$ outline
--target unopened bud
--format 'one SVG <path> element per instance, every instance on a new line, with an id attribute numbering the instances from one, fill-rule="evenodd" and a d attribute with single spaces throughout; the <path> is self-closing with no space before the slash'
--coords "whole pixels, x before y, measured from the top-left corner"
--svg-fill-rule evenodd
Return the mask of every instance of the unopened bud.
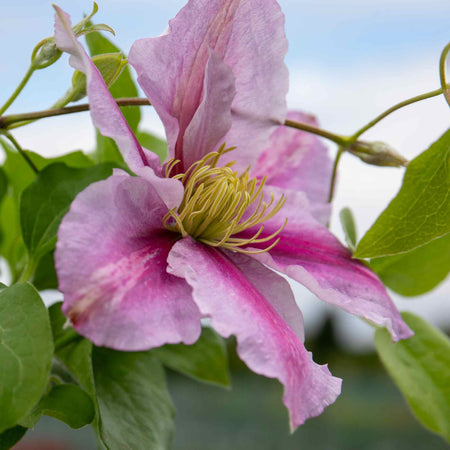
<path id="1" fill-rule="evenodd" d="M 92 60 L 100 72 L 107 86 L 110 87 L 115 82 L 127 63 L 127 59 L 125 59 L 121 53 L 113 53 L 109 54 L 103 54 L 92 57 Z M 85 74 L 77 70 L 76 70 L 73 76 L 72 81 L 71 96 L 70 94 L 71 101 L 77 101 L 86 96 L 86 78 Z"/>
<path id="2" fill-rule="evenodd" d="M 35 70 L 46 68 L 58 60 L 62 53 L 62 51 L 57 48 L 53 37 L 49 37 L 39 42 L 35 48 L 32 53 L 31 60 L 31 64 Z"/>
<path id="3" fill-rule="evenodd" d="M 395 167 L 400 167 L 408 165 L 408 160 L 406 159 L 386 143 L 378 141 L 374 142 L 357 141 L 349 147 L 346 150 L 358 157 L 363 161 L 368 164 L 380 166 Z"/>
<path id="4" fill-rule="evenodd" d="M 32 67 L 36 70 L 46 68 L 58 60 L 63 52 L 56 47 L 56 46 L 54 37 L 49 37 L 39 42 L 32 53 L 31 60 Z M 99 31 L 106 31 L 115 34 L 112 28 L 105 24 L 98 24 L 94 25 L 90 24 L 90 19 L 98 12 L 98 6 L 94 1 L 92 12 L 78 23 L 72 27 L 73 30 L 76 36 L 80 36 Z"/>

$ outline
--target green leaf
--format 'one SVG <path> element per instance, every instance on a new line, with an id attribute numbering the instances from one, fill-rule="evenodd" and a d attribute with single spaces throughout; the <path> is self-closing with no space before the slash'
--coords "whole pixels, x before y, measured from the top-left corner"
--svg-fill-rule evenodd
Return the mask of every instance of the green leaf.
<path id="1" fill-rule="evenodd" d="M 104 449 L 108 448 L 101 434 L 101 420 L 94 380 L 92 365 L 92 343 L 89 341 L 80 337 L 80 339 L 69 343 L 55 351 L 57 358 L 71 374 L 75 380 L 89 395 L 93 403 L 95 415 L 92 425 L 97 437 L 99 448 Z M 62 302 L 58 302 L 49 308 L 50 319 L 53 337 L 55 342 L 62 340 L 74 330 L 65 329 L 64 325 L 67 319 L 61 311 Z"/>
<path id="2" fill-rule="evenodd" d="M 95 415 L 95 411 L 93 403 L 89 395 L 76 385 L 68 384 L 54 386 L 52 389 L 41 401 L 38 407 L 42 414 L 56 418 L 64 422 L 72 428 L 77 429 L 82 427 L 92 422 Z"/>
<path id="3" fill-rule="evenodd" d="M 173 430 L 173 407 L 165 385 L 163 369 L 158 360 L 149 352 L 139 352 L 127 353 L 93 347 L 91 343 L 84 338 L 64 346 L 56 352 L 57 357 L 70 372 L 78 383 L 83 387 L 93 400 L 96 416 L 92 425 L 97 435 L 101 448 L 106 448 L 110 450 L 130 448 L 169 449 Z M 59 340 L 69 331 L 62 329 L 66 319 L 61 312 L 61 304 L 57 303 L 50 308 L 50 314 L 54 339 Z"/>
<path id="4" fill-rule="evenodd" d="M 0 432 L 17 424 L 20 419 L 30 412 L 40 398 L 46 386 L 50 369 L 53 352 L 53 346 L 48 313 L 37 291 L 30 284 L 17 284 L 0 291 L 0 403 L 1 407 L 0 422 Z"/>
<path id="5" fill-rule="evenodd" d="M 56 234 L 60 223 L 77 194 L 93 182 L 106 178 L 112 174 L 112 165 L 104 164 L 82 169 L 69 168 L 64 163 L 56 163 L 47 167 L 40 172 L 33 183 L 25 189 L 21 197 L 20 214 L 23 239 L 30 253 L 36 262 L 43 255 L 53 249 L 56 242 Z"/>
<path id="6" fill-rule="evenodd" d="M 147 149 L 157 154 L 160 158 L 161 162 L 162 162 L 166 159 L 168 152 L 167 142 L 147 132 L 137 132 L 136 135 L 140 144 Z"/>
<path id="7" fill-rule="evenodd" d="M 371 258 L 392 255 L 409 251 L 419 247 L 450 232 L 450 129 L 426 151 L 410 162 L 407 168 L 401 189 L 397 195 L 360 242 L 355 253 L 355 257 L 362 258 Z"/>
<path id="8" fill-rule="evenodd" d="M 8 450 L 14 446 L 18 441 L 20 441 L 25 434 L 27 430 L 27 428 L 20 426 L 16 426 L 9 429 L 0 434 L 0 450 Z"/>
<path id="9" fill-rule="evenodd" d="M 0 138 L 0 143 L 6 154 L 6 159 L 4 165 L 4 170 L 14 193 L 14 197 L 18 198 L 24 189 L 35 180 L 36 175 L 20 154 L 16 151 L 5 141 Z M 53 163 L 62 162 L 70 167 L 79 168 L 84 168 L 94 165 L 93 161 L 81 151 L 77 151 L 73 152 L 53 158 L 45 158 L 38 154 L 27 150 L 25 152 L 37 168 L 41 170 Z"/>
<path id="10" fill-rule="evenodd" d="M 110 450 L 151 448 L 153 450 L 166 450 L 170 448 L 173 432 L 173 424 L 174 410 L 165 384 L 163 368 L 157 359 L 149 352 L 136 352 L 128 353 L 115 351 L 104 348 L 94 348 L 92 361 L 93 361 L 95 384 L 101 416 L 102 428 L 102 435 Z"/>
<path id="11" fill-rule="evenodd" d="M 114 98 L 129 97 L 138 97 L 138 90 L 135 83 L 132 78 L 130 69 L 127 65 L 122 71 L 120 75 L 109 90 Z M 96 160 L 99 162 L 108 161 L 123 162 L 123 159 L 115 143 L 112 139 L 103 136 L 97 132 L 97 143 Z M 91 56 L 101 55 L 100 54 L 121 52 L 122 51 L 99 32 L 95 32 L 87 35 L 86 40 Z M 132 106 L 128 107 L 121 107 L 122 112 L 133 132 L 136 133 L 141 119 L 141 113 L 139 107 Z"/>
<path id="12" fill-rule="evenodd" d="M 349 208 L 343 208 L 340 212 L 339 216 L 341 223 L 345 236 L 346 241 L 348 246 L 353 252 L 356 247 L 357 237 L 356 227 L 354 219 L 352 212 Z"/>
<path id="13" fill-rule="evenodd" d="M 450 340 L 441 331 L 411 313 L 403 313 L 402 316 L 405 321 L 415 333 L 412 338 L 393 343 L 387 331 L 380 328 L 376 331 L 375 342 L 378 353 L 387 370 L 402 392 L 416 417 L 425 426 L 450 441 Z"/>
<path id="14" fill-rule="evenodd" d="M 8 186 L 8 180 L 4 170 L 0 167 L 0 203 L 5 195 L 6 195 Z"/>
<path id="15" fill-rule="evenodd" d="M 17 280 L 23 270 L 26 260 L 26 249 L 21 235 L 19 214 L 17 202 L 13 197 L 14 196 L 8 194 L 3 200 L 0 205 L 0 228 L 2 236 L 0 243 L 0 254 L 8 263 L 13 280 Z"/>
<path id="16" fill-rule="evenodd" d="M 19 154 L 5 141 L 0 138 L 0 144 L 4 149 L 6 154 L 6 158 L 3 169 L 8 178 L 11 189 L 0 204 L 0 229 L 2 236 L 0 243 L 0 253 L 7 261 L 11 271 L 13 280 L 17 280 L 24 268 L 26 260 L 26 249 L 22 237 L 20 225 L 19 210 L 19 197 L 23 190 L 35 180 L 36 176 L 29 166 Z M 88 167 L 94 163 L 80 151 L 73 152 L 56 158 L 46 159 L 35 153 L 27 151 L 26 153 L 38 168 L 41 169 L 54 162 L 62 161 L 72 167 Z"/>
<path id="17" fill-rule="evenodd" d="M 36 289 L 40 290 L 51 289 L 58 289 L 58 281 L 56 272 L 55 267 L 54 256 L 54 252 L 50 252 L 45 255 L 40 259 L 32 279 L 32 283 Z"/>
<path id="18" fill-rule="evenodd" d="M 450 233 L 425 245 L 406 253 L 390 256 L 380 258 L 372 259 L 370 263 L 371 268 L 377 273 L 385 284 L 394 291 L 404 296 L 414 296 L 423 294 L 433 289 L 447 277 L 450 271 Z"/>
<path id="19" fill-rule="evenodd" d="M 163 364 L 172 369 L 178 371 L 199 381 L 211 383 L 226 387 L 230 386 L 226 348 L 223 339 L 210 328 L 204 327 L 201 336 L 197 342 L 189 346 L 181 344 L 168 345 L 158 348 L 153 349 L 152 352 Z"/>

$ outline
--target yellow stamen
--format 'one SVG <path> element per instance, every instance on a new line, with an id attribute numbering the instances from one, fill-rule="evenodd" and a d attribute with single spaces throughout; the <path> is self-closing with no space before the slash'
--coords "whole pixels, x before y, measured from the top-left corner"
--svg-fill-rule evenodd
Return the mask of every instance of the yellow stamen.
<path id="1" fill-rule="evenodd" d="M 183 237 L 189 235 L 193 238 L 210 246 L 225 248 L 243 253 L 261 253 L 271 249 L 278 243 L 279 238 L 266 248 L 259 250 L 246 250 L 241 247 L 272 241 L 286 227 L 287 218 L 279 229 L 269 236 L 259 238 L 264 228 L 262 224 L 251 238 L 240 238 L 234 236 L 246 230 L 256 226 L 274 217 L 284 205 L 286 201 L 284 195 L 274 204 L 275 200 L 273 194 L 267 204 L 263 199 L 263 189 L 266 182 L 266 176 L 261 181 L 249 176 L 250 166 L 240 175 L 231 169 L 235 162 L 231 162 L 222 167 L 216 167 L 220 157 L 234 149 L 222 145 L 218 151 L 210 153 L 200 160 L 191 165 L 185 173 L 176 175 L 172 178 L 178 179 L 184 184 L 185 190 L 184 197 L 179 207 L 169 211 L 163 219 L 164 226 L 169 230 L 181 233 Z M 174 167 L 181 161 L 172 159 L 167 163 L 165 171 L 166 177 L 170 177 Z M 252 212 L 248 212 L 251 206 Z"/>

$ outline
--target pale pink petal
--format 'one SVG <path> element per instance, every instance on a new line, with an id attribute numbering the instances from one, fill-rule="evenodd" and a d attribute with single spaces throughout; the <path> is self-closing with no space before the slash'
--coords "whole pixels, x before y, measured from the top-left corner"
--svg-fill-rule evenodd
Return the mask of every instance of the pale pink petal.
<path id="1" fill-rule="evenodd" d="M 59 228 L 55 258 L 60 290 L 64 293 L 63 311 L 72 321 L 76 330 L 98 345 L 128 351 L 143 350 L 169 343 L 183 342 L 189 344 L 195 342 L 200 333 L 200 313 L 191 296 L 191 289 L 185 281 L 166 272 L 168 253 L 178 236 L 162 228 L 162 218 L 168 209 L 153 187 L 146 179 L 119 174 L 91 185 L 77 196 Z"/>
<path id="2" fill-rule="evenodd" d="M 280 307 L 278 294 L 275 301 L 278 305 L 276 309 L 260 292 L 273 292 L 273 286 L 264 286 L 263 267 L 254 270 L 255 266 L 240 261 L 239 268 L 225 252 L 197 243 L 188 237 L 174 244 L 168 258 L 170 272 L 186 279 L 193 289 L 193 297 L 203 315 L 210 317 L 212 325 L 217 332 L 225 337 L 236 335 L 238 343 L 238 354 L 254 372 L 268 377 L 277 378 L 284 386 L 284 395 L 283 400 L 290 413 L 291 428 L 294 429 L 308 418 L 319 415 L 325 407 L 334 402 L 340 391 L 341 380 L 331 376 L 326 366 L 317 365 L 312 361 L 311 354 L 306 351 L 299 336 L 290 328 L 277 311 Z M 253 280 L 258 279 L 259 284 L 256 288 L 245 275 L 251 272 Z M 273 277 L 269 276 L 269 283 L 273 282 Z M 240 267 L 246 267 L 245 272 L 241 271 Z"/>
<path id="3" fill-rule="evenodd" d="M 308 210 L 308 202 L 304 193 L 292 191 L 283 191 L 272 186 L 270 188 L 276 198 L 283 192 L 287 197 L 287 203 L 275 218 L 265 223 L 263 231 L 259 237 L 269 236 L 283 224 L 285 217 L 289 218 L 287 224 L 279 236 L 280 240 L 270 252 L 252 255 L 255 259 L 301 283 L 314 293 L 320 299 L 337 306 L 351 313 L 362 317 L 378 325 L 387 327 L 394 341 L 409 337 L 413 334 L 404 322 L 381 282 L 374 272 L 360 261 L 352 258 L 352 254 L 335 238 L 327 228 L 315 220 Z M 267 247 L 267 243 L 251 244 L 252 249 Z M 240 237 L 250 237 L 256 228 L 242 233 Z"/>
<path id="4" fill-rule="evenodd" d="M 305 338 L 302 313 L 296 303 L 294 295 L 290 286 L 286 279 L 282 277 L 273 271 L 268 269 L 260 263 L 247 255 L 238 252 L 224 251 L 227 256 L 243 273 L 250 283 L 257 287 L 259 291 L 271 304 L 280 316 L 284 320 L 303 342 Z"/>
<path id="5" fill-rule="evenodd" d="M 156 109 L 165 126 L 171 156 L 184 161 L 179 170 L 187 169 L 184 158 L 194 159 L 189 154 L 196 151 L 195 147 L 182 146 L 186 131 L 201 103 L 206 100 L 205 81 L 206 68 L 211 50 L 230 67 L 235 78 L 236 95 L 232 104 L 233 123 L 229 132 L 223 137 L 223 122 L 219 121 L 216 127 L 207 130 L 212 142 L 214 137 L 217 145 L 225 141 L 228 146 L 237 146 L 239 153 L 237 168 L 242 169 L 256 160 L 275 124 L 283 123 L 286 111 L 285 98 L 288 87 L 288 73 L 283 61 L 288 46 L 284 31 L 284 17 L 276 0 L 190 0 L 170 23 L 168 33 L 156 38 L 140 40 L 134 43 L 129 55 L 130 62 L 136 69 L 140 85 Z M 207 120 L 207 115 L 202 115 L 203 120 Z"/>
<path id="6" fill-rule="evenodd" d="M 86 75 L 88 95 L 92 120 L 102 135 L 109 137 L 115 140 L 125 160 L 132 170 L 145 166 L 154 166 L 155 161 L 150 152 L 146 151 L 141 147 L 116 103 L 110 93 L 100 73 L 77 39 L 72 29 L 69 16 L 58 7 L 54 6 L 56 11 L 55 18 L 55 40 L 57 47 L 71 55 L 69 61 L 72 67 L 82 72 Z"/>
<path id="7" fill-rule="evenodd" d="M 201 159 L 204 155 L 213 151 L 219 139 L 223 137 L 230 128 L 232 123 L 231 106 L 232 101 L 235 95 L 234 78 L 230 68 L 223 62 L 215 52 L 211 50 L 209 59 L 206 66 L 203 90 L 204 94 L 203 98 L 190 123 L 186 130 L 183 140 L 183 147 L 191 151 L 183 153 L 183 163 L 187 168 L 197 161 Z"/>
<path id="8" fill-rule="evenodd" d="M 331 210 L 328 198 L 332 169 L 332 162 L 328 154 L 328 150 L 318 137 L 308 133 L 284 126 L 279 126 L 271 135 L 267 146 L 259 158 L 256 165 L 252 171 L 252 175 L 260 178 L 267 177 L 267 185 L 272 185 L 280 188 L 305 192 L 310 202 L 310 209 L 315 218 L 325 225 L 328 221 Z M 318 127 L 315 117 L 299 112 L 290 112 L 287 118 Z"/>

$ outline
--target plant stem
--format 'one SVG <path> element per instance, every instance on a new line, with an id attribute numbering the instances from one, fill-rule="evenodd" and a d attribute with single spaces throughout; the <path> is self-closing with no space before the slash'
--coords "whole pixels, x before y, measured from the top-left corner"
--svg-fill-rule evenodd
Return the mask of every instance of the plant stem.
<path id="1" fill-rule="evenodd" d="M 23 78 L 15 90 L 6 102 L 0 109 L 0 116 L 5 112 L 14 101 L 20 93 L 27 83 L 32 75 L 35 69 L 32 65 L 27 69 L 27 71 Z"/>
<path id="2" fill-rule="evenodd" d="M 350 137 L 350 143 L 356 142 L 356 141 L 361 135 L 374 126 L 386 117 L 397 110 L 414 103 L 437 96 L 443 93 L 445 89 L 441 88 L 433 91 L 422 94 L 403 101 L 393 106 L 385 111 L 367 124 Z"/>
<path id="3" fill-rule="evenodd" d="M 0 118 L 0 129 L 5 129 L 14 128 L 10 125 L 20 122 L 62 115 L 86 111 L 90 109 L 90 104 L 81 104 L 76 106 L 52 109 L 28 113 L 5 116 Z M 151 105 L 148 99 L 142 98 L 123 98 L 115 100 L 118 106 L 136 106 Z"/>
<path id="4" fill-rule="evenodd" d="M 33 171 L 34 171 L 36 175 L 40 172 L 30 158 L 22 148 L 16 140 L 8 131 L 4 130 L 2 130 L 0 134 L 2 134 L 9 139 L 9 140 L 14 146 L 28 164 Z"/>
<path id="5" fill-rule="evenodd" d="M 325 138 L 334 142 L 340 146 L 345 146 L 349 145 L 349 141 L 347 137 L 341 136 L 330 132 L 307 124 L 294 121 L 290 120 L 286 120 L 284 124 L 285 126 L 293 128 L 311 133 Z"/>
<path id="6" fill-rule="evenodd" d="M 339 147 L 334 162 L 330 183 L 328 199 L 328 203 L 331 203 L 333 199 L 334 195 L 336 180 L 338 167 L 341 157 L 345 150 L 343 147 Z"/>

